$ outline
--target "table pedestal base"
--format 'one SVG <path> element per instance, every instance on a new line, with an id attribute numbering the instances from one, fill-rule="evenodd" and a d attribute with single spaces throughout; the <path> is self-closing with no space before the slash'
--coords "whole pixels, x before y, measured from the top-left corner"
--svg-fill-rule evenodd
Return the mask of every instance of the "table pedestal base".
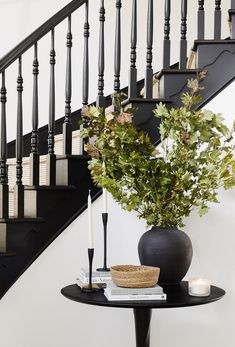
<path id="1" fill-rule="evenodd" d="M 135 308 L 133 309 L 135 321 L 136 342 L 136 347 L 149 347 L 150 345 L 150 324 L 151 320 L 152 310 L 151 308 Z"/>

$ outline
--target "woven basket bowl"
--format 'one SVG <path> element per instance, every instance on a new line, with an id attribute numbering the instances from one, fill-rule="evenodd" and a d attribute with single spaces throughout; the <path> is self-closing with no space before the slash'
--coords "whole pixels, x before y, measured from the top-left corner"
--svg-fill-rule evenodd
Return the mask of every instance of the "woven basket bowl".
<path id="1" fill-rule="evenodd" d="M 145 288 L 154 286 L 157 284 L 160 272 L 160 268 L 156 267 L 145 266 L 125 265 L 116 265 L 111 267 L 112 280 L 116 285 L 120 287 L 131 288 Z"/>

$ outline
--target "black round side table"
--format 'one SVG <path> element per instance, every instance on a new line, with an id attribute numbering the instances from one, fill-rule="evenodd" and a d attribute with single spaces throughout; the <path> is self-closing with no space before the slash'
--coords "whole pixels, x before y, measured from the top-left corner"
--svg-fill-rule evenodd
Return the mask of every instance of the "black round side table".
<path id="1" fill-rule="evenodd" d="M 82 303 L 93 305 L 102 306 L 124 308 L 132 308 L 134 312 L 136 337 L 136 347 L 149 347 L 150 335 L 150 326 L 152 310 L 153 309 L 184 307 L 207 304 L 219 300 L 225 295 L 225 291 L 223 289 L 213 286 L 211 288 L 211 295 L 206 297 L 197 297 L 189 296 L 188 291 L 188 282 L 181 282 L 179 285 L 173 285 L 163 286 L 164 291 L 167 295 L 167 301 L 108 301 L 102 292 L 88 293 L 83 293 L 79 287 L 76 284 L 67 286 L 60 291 L 68 299 Z"/>

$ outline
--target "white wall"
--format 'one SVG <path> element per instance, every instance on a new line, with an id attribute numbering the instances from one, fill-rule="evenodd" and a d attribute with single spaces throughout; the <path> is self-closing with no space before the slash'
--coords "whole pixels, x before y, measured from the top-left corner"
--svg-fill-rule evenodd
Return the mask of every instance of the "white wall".
<path id="1" fill-rule="evenodd" d="M 86 211 L 63 233 L 21 277 L 0 302 L 1 347 L 65 347 L 69 346 L 126 347 L 134 346 L 134 324 L 131 310 L 102 308 L 83 305 L 65 299 L 60 293 L 60 289 L 67 284 L 74 283 L 79 267 L 86 265 L 87 259 L 86 251 L 87 245 L 87 216 Z M 208 215 L 201 220 L 196 214 L 189 218 L 185 229 L 193 241 L 194 251 L 193 262 L 187 277 L 204 276 L 212 279 L 213 283 L 226 289 L 227 293 L 223 300 L 206 306 L 190 308 L 161 310 L 154 312 L 152 323 L 152 346 L 167 347 L 175 346 L 188 347 L 209 347 L 230 347 L 234 345 L 234 332 L 235 280 L 234 276 L 235 264 L 234 250 L 235 246 L 234 226 L 235 200 L 235 190 L 226 192 L 220 191 L 221 204 L 213 205 Z M 109 264 L 126 263 L 138 263 L 137 248 L 138 241 L 145 228 L 145 223 L 137 219 L 135 214 L 122 211 L 110 198 L 109 203 L 110 220 L 109 225 Z M 16 10 L 14 15 L 15 19 L 20 17 L 19 22 L 15 22 L 15 28 L 9 28 L 8 41 L 5 37 L 0 47 L 11 48 L 10 41 L 15 43 L 33 28 L 40 24 L 41 20 L 53 14 L 55 5 L 59 8 L 68 1 L 28 1 L 24 0 L 11 1 L 0 1 L 1 11 L 0 27 L 10 19 L 4 14 L 14 7 Z M 207 106 L 215 111 L 223 111 L 229 124 L 235 118 L 233 112 L 235 83 L 228 88 Z M 96 252 L 95 263 L 99 266 L 102 262 L 102 226 L 100 216 L 102 202 L 99 200 L 94 203 L 94 220 L 96 220 L 95 241 Z M 178 44 L 174 43 L 176 47 L 174 53 L 177 57 Z M 112 53 L 106 55 L 112 62 Z M 106 3 L 111 9 L 111 1 Z M 94 10 L 97 2 L 93 1 Z M 212 0 L 208 6 L 214 5 Z M 212 24 L 208 22 L 211 31 Z M 91 82 L 96 86 L 96 80 Z M 47 89 L 44 84 L 41 89 Z M 12 113 L 11 120 L 15 119 Z M 142 7 L 144 2 L 139 2 Z M 140 40 L 145 40 L 144 35 Z"/>

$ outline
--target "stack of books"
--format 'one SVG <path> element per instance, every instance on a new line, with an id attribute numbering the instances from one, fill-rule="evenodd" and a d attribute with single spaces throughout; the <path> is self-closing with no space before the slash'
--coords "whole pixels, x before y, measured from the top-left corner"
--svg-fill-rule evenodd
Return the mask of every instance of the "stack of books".
<path id="1" fill-rule="evenodd" d="M 105 284 L 110 281 L 111 281 L 111 272 L 93 271 L 92 274 L 92 283 L 96 283 L 103 284 L 105 288 Z M 81 268 L 76 281 L 78 286 L 82 287 L 84 285 L 89 283 L 89 270 L 85 268 Z"/>
<path id="2" fill-rule="evenodd" d="M 167 298 L 166 294 L 163 292 L 163 288 L 158 285 L 154 286 L 155 287 L 143 288 L 124 288 L 116 286 L 113 282 L 108 282 L 105 289 L 104 290 L 104 294 L 109 301 L 118 301 L 147 300 L 151 301 L 152 300 L 158 300 L 165 301 Z"/>

